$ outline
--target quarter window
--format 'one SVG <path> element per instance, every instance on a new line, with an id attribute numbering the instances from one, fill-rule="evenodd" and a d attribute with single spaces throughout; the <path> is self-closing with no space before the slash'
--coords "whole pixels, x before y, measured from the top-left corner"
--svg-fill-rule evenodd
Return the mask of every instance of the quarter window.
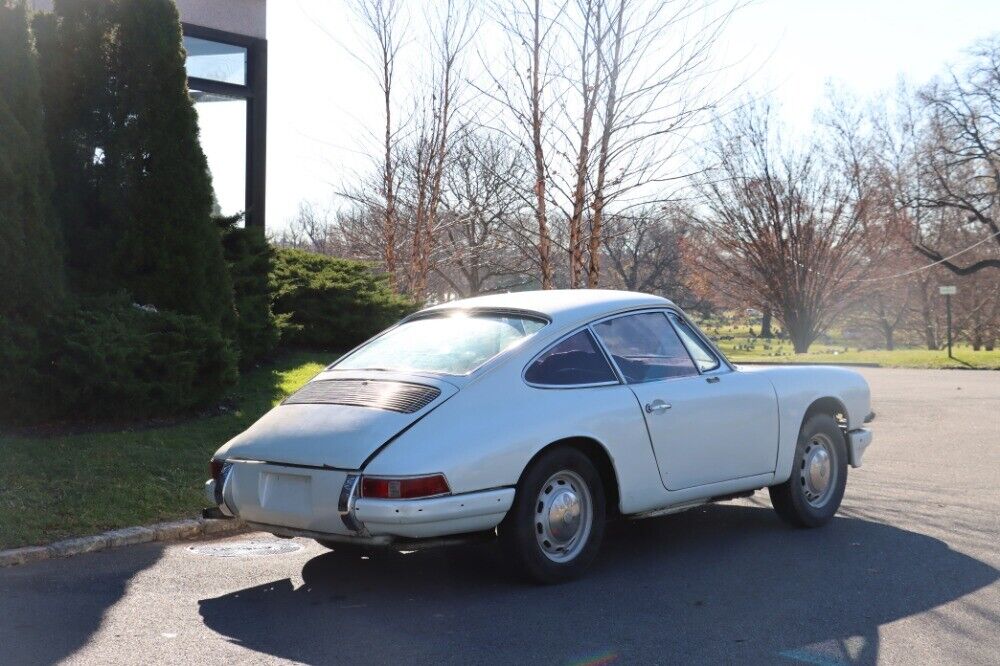
<path id="1" fill-rule="evenodd" d="M 701 372 L 706 372 L 714 370 L 718 368 L 721 363 L 718 359 L 707 347 L 694 331 L 688 323 L 676 315 L 672 313 L 669 316 L 683 342 L 690 353 Z"/>
<path id="2" fill-rule="evenodd" d="M 640 383 L 678 377 L 697 375 L 698 371 L 681 341 L 662 312 L 629 315 L 602 322 L 593 327 L 629 383 Z"/>
<path id="3" fill-rule="evenodd" d="M 589 332 L 584 330 L 553 346 L 534 362 L 525 373 L 525 379 L 532 384 L 563 386 L 604 383 L 618 381 L 604 356 L 598 349 Z"/>

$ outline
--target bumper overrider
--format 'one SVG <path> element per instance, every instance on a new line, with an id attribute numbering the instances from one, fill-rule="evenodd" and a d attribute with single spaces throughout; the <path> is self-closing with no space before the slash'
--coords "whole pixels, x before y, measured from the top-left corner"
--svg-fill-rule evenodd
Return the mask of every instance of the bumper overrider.
<path id="1" fill-rule="evenodd" d="M 387 499 L 362 496 L 362 474 L 356 471 L 284 465 L 255 461 L 231 460 L 222 462 L 221 472 L 205 484 L 206 497 L 217 509 L 206 509 L 207 517 L 239 517 L 252 527 L 286 537 L 299 536 L 323 540 L 362 543 L 370 545 L 390 545 L 399 541 L 430 539 L 481 532 L 497 526 L 513 504 L 514 488 L 508 487 L 414 499 Z"/>

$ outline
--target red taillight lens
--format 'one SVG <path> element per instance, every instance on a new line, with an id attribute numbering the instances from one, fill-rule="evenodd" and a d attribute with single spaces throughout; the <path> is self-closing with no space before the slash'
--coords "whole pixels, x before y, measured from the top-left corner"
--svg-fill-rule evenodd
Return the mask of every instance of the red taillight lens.
<path id="1" fill-rule="evenodd" d="M 444 476 L 439 474 L 427 476 L 406 478 L 393 478 L 363 477 L 361 493 L 362 497 L 390 499 L 408 499 L 440 495 L 449 493 L 450 489 Z"/>
<path id="2" fill-rule="evenodd" d="M 222 470 L 223 466 L 223 460 L 213 459 L 209 463 L 210 478 L 214 480 L 218 481 L 221 475 Z"/>

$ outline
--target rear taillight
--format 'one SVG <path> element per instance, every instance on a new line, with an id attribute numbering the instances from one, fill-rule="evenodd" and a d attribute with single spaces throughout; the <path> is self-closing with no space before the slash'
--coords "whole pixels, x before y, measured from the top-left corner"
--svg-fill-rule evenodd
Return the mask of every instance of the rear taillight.
<path id="1" fill-rule="evenodd" d="M 218 482 L 221 476 L 222 471 L 223 467 L 223 461 L 218 459 L 211 459 L 209 465 L 210 478 Z"/>
<path id="2" fill-rule="evenodd" d="M 394 499 L 410 499 L 440 495 L 451 493 L 450 489 L 444 476 L 440 474 L 426 476 L 403 478 L 384 478 L 363 476 L 361 487 L 361 496 L 369 498 Z"/>

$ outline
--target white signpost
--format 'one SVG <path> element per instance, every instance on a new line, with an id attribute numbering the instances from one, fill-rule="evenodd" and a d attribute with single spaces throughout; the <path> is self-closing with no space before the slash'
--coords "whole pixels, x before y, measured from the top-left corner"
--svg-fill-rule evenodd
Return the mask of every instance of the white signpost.
<path id="1" fill-rule="evenodd" d="M 953 285 L 947 286 L 939 286 L 939 294 L 945 296 L 946 300 L 947 314 L 947 334 L 948 354 L 949 358 L 953 358 L 952 351 L 952 319 L 951 296 L 957 294 L 957 287 Z"/>

